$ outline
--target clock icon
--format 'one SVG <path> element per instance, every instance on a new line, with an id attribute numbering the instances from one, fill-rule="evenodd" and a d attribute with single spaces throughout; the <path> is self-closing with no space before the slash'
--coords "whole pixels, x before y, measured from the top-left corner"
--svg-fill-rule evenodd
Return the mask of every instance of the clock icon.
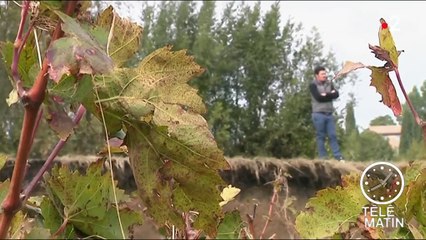
<path id="1" fill-rule="evenodd" d="M 360 182 L 360 186 L 363 194 L 370 202 L 377 204 L 389 204 L 395 201 L 400 197 L 403 192 L 404 186 L 404 180 L 402 172 L 394 165 L 390 163 L 386 162 L 378 162 L 370 165 L 364 170 L 361 176 Z"/>

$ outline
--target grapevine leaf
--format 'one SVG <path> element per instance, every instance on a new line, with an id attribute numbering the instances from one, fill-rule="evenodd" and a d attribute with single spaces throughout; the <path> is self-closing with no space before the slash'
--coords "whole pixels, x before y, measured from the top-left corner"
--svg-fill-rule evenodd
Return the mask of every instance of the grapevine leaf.
<path id="1" fill-rule="evenodd" d="M 401 169 L 402 172 L 403 170 L 404 180 L 406 184 L 407 184 L 414 180 L 419 175 L 422 170 L 422 169 L 426 167 L 426 163 L 425 163 L 421 161 L 415 161 L 411 163 L 405 169 Z"/>
<path id="2" fill-rule="evenodd" d="M 105 213 L 104 209 L 108 208 L 108 204 L 110 185 L 110 177 L 108 172 L 103 176 L 101 176 L 101 166 L 102 162 L 98 161 L 97 163 L 90 166 L 87 171 L 87 175 L 83 176 L 76 172 L 71 173 L 67 167 L 58 168 L 57 167 L 53 169 L 48 181 L 48 186 L 51 190 L 60 200 L 66 209 L 65 215 L 68 217 L 89 216 L 100 219 L 104 217 Z"/>
<path id="3" fill-rule="evenodd" d="M 387 106 L 392 109 L 395 116 L 400 116 L 402 112 L 401 105 L 394 86 L 390 78 L 389 77 L 388 70 L 383 67 L 375 67 L 368 67 L 372 72 L 371 77 L 371 81 L 370 86 L 376 87 L 378 93 L 380 93 L 382 97 L 382 102 Z"/>
<path id="4" fill-rule="evenodd" d="M 382 17 L 380 20 L 381 26 L 380 24 L 379 35 L 379 44 L 382 49 L 386 50 L 389 54 L 390 59 L 393 64 L 393 65 L 398 66 L 398 56 L 399 54 L 397 50 L 391 33 L 389 29 L 389 27 L 385 20 Z"/>
<path id="5" fill-rule="evenodd" d="M 380 60 L 384 61 L 391 62 L 391 58 L 390 57 L 389 52 L 378 46 L 372 45 L 369 44 L 369 46 L 370 50 L 372 50 L 371 52 L 375 54 L 375 57 L 379 59 Z"/>
<path id="6" fill-rule="evenodd" d="M 201 98 L 197 94 L 197 90 L 190 87 L 187 83 L 191 78 L 198 76 L 204 71 L 200 66 L 193 61 L 193 57 L 187 56 L 184 50 L 173 52 L 171 50 L 171 45 L 157 50 L 149 55 L 135 68 L 130 68 L 116 69 L 113 74 L 106 76 L 99 76 L 95 78 L 97 91 L 99 92 L 100 100 L 96 103 L 100 103 L 105 110 L 106 122 L 109 132 L 113 133 L 121 129 L 119 120 L 124 117 L 139 121 L 145 121 L 149 122 L 153 114 L 159 103 L 181 105 L 191 109 L 197 113 L 204 114 L 206 110 Z M 99 107 L 95 106 L 90 102 L 84 104 L 87 109 L 99 117 Z M 164 111 L 159 108 L 157 111 Z"/>
<path id="7" fill-rule="evenodd" d="M 165 127 L 157 127 L 145 124 L 141 124 L 135 128 L 134 126 L 128 126 L 128 132 L 125 142 L 129 149 L 129 155 L 132 168 L 138 188 L 139 194 L 147 206 L 148 210 L 157 222 L 174 224 L 178 227 L 183 227 L 181 213 L 192 210 L 200 213 L 193 227 L 206 231 L 210 237 L 215 235 L 218 219 L 221 215 L 219 204 L 221 200 L 218 186 L 225 184 L 218 174 L 218 170 L 226 167 L 226 162 L 223 158 L 222 152 L 215 145 L 213 137 L 205 135 L 207 127 L 184 125 L 183 121 L 175 127 L 174 132 Z"/>
<path id="8" fill-rule="evenodd" d="M 89 217 L 79 220 L 72 221 L 74 226 L 81 231 L 87 234 L 101 236 L 107 239 L 118 239 L 122 238 L 122 236 L 116 210 L 111 208 L 105 213 L 105 217 L 99 220 L 95 218 Z M 141 217 L 139 213 L 133 211 L 128 208 L 123 208 L 125 209 L 120 209 L 120 214 L 121 220 L 126 238 L 130 238 L 129 233 L 131 232 L 129 228 L 135 224 L 142 224 Z"/>
<path id="9" fill-rule="evenodd" d="M 59 103 L 55 101 L 50 97 L 47 97 L 44 106 L 46 110 L 46 119 L 51 129 L 55 131 L 61 140 L 65 140 L 70 136 L 74 129 L 75 125 L 75 124 L 72 119 L 68 116 L 64 109 Z"/>
<path id="10" fill-rule="evenodd" d="M 142 28 L 136 24 L 131 22 L 128 20 L 120 18 L 117 14 L 113 12 L 112 6 L 110 6 L 102 12 L 98 18 L 96 25 L 105 29 L 112 35 L 108 51 L 110 56 L 114 61 L 115 64 L 120 67 L 131 57 L 132 57 L 139 48 L 142 32 Z"/>
<path id="11" fill-rule="evenodd" d="M 47 178 L 48 191 L 52 193 L 53 196 L 59 200 L 61 206 L 55 208 L 60 211 L 60 214 L 67 218 L 72 225 L 88 235 L 98 235 L 107 238 L 117 238 L 121 237 L 121 233 L 118 222 L 114 201 L 112 194 L 111 177 L 109 173 L 101 174 L 102 164 L 101 160 L 91 164 L 87 170 L 86 175 L 82 175 L 77 172 L 70 172 L 67 167 L 55 167 Z M 139 213 L 133 212 L 126 208 L 120 209 L 120 216 L 126 232 L 131 225 L 141 223 L 141 217 Z M 116 189 L 118 201 L 124 200 L 126 196 L 122 190 Z"/>
<path id="12" fill-rule="evenodd" d="M 420 224 L 424 226 L 426 225 L 426 168 L 423 168 L 413 181 L 409 182 L 406 186 L 402 195 L 395 203 L 400 212 L 404 217 L 407 222 L 414 216 Z"/>
<path id="13" fill-rule="evenodd" d="M 322 238 L 329 237 L 335 234 L 337 231 L 344 232 L 348 231 L 349 227 L 348 222 L 355 222 L 362 209 L 363 206 L 368 203 L 367 201 L 359 189 L 359 175 L 350 175 L 343 178 L 345 185 L 343 188 L 339 186 L 335 188 L 329 188 L 318 191 L 315 197 L 311 198 L 306 205 L 306 210 L 301 212 L 296 219 L 296 228 L 302 238 Z"/>
<path id="14" fill-rule="evenodd" d="M 85 101 L 84 105 L 100 119 L 100 105 L 106 117 L 106 123 L 109 132 L 113 134 L 121 128 L 119 124 L 124 123 L 126 130 L 125 144 L 129 150 L 130 161 L 137 185 L 139 194 L 147 207 L 149 212 L 158 223 L 174 225 L 179 228 L 183 228 L 182 212 L 197 211 L 199 214 L 194 224 L 195 229 L 205 230 L 211 237 L 216 234 L 217 224 L 222 214 L 219 205 L 221 199 L 218 187 L 225 184 L 218 174 L 219 169 L 227 169 L 228 165 L 208 128 L 206 120 L 200 115 L 206 112 L 204 105 L 196 90 L 191 88 L 187 83 L 191 78 L 198 76 L 204 71 L 184 50 L 175 52 L 171 51 L 171 45 L 157 50 L 149 55 L 135 68 L 116 68 L 112 74 L 95 77 L 95 89 L 99 95 L 99 99 L 94 103 Z M 199 194 L 207 191 L 210 194 Z"/>
<path id="15" fill-rule="evenodd" d="M 219 239 L 238 239 L 239 235 L 239 233 L 243 225 L 239 211 L 236 210 L 231 212 L 226 213 L 224 218 L 220 224 L 218 228 L 218 232 L 217 237 Z"/>
<path id="16" fill-rule="evenodd" d="M 49 72 L 50 78 L 57 82 L 61 79 L 64 74 L 72 74 L 76 73 L 87 74 L 103 74 L 108 73 L 112 70 L 114 65 L 112 60 L 108 57 L 103 49 L 90 33 L 84 30 L 74 19 L 59 11 L 54 12 L 62 19 L 63 23 L 62 29 L 68 36 L 54 41 L 47 51 L 46 56 L 50 64 Z"/>
<path id="17" fill-rule="evenodd" d="M 21 78 L 24 87 L 31 87 L 35 79 L 30 73 L 32 68 L 40 69 L 38 65 L 36 48 L 31 39 L 29 39 L 25 45 L 21 53 L 19 60 L 18 69 L 18 73 Z M 6 68 L 6 70 L 11 77 L 11 69 L 13 57 L 14 46 L 12 42 L 0 42 L 0 52 L 4 61 Z M 11 84 L 14 86 L 16 84 Z"/>
<path id="18" fill-rule="evenodd" d="M 84 101 L 91 93 L 93 89 L 92 77 L 89 75 L 83 75 L 83 77 L 77 81 L 75 79 L 73 76 L 68 76 L 64 78 L 57 84 L 53 84 L 53 86 L 49 87 L 48 91 L 49 91 L 50 95 L 59 96 L 65 101 L 69 103 L 73 103 L 77 102 L 80 103 Z"/>
<path id="19" fill-rule="evenodd" d="M 366 67 L 365 65 L 359 62 L 355 63 L 350 61 L 346 61 L 342 69 L 335 75 L 334 79 L 336 79 L 353 71 L 357 69 Z"/>
<path id="20" fill-rule="evenodd" d="M 64 221 L 61 216 L 59 210 L 62 207 L 56 196 L 52 195 L 49 196 L 53 199 L 50 199 L 44 195 L 43 200 L 40 207 L 44 221 L 44 222 L 43 226 L 48 229 L 49 229 L 51 233 L 55 233 L 60 227 L 63 221 Z M 61 235 L 57 236 L 60 238 L 66 239 L 70 239 L 74 238 L 74 233 L 75 231 L 73 226 L 71 225 L 67 225 L 64 231 Z"/>

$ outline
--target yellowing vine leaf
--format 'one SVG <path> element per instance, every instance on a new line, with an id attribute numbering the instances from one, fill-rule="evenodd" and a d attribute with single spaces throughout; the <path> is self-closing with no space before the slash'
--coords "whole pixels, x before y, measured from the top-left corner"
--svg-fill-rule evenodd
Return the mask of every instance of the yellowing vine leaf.
<path id="1" fill-rule="evenodd" d="M 359 175 L 352 174 L 354 175 L 344 176 L 345 187 L 328 188 L 323 190 L 318 191 L 315 197 L 310 198 L 306 206 L 306 210 L 299 214 L 296 219 L 296 228 L 302 238 L 311 238 L 309 239 L 325 238 L 333 236 L 337 232 L 345 232 L 349 230 L 349 222 L 356 223 L 358 215 L 362 212 L 362 207 L 368 202 L 362 194 L 359 188 Z"/>
<path id="2" fill-rule="evenodd" d="M 51 79 L 58 83 L 64 74 L 73 74 L 77 73 L 86 74 L 100 74 L 109 73 L 114 67 L 113 61 L 106 55 L 105 51 L 89 32 L 84 30 L 74 19 L 59 11 L 54 11 L 64 23 L 62 25 L 62 30 L 66 33 L 67 37 L 61 38 L 53 42 L 53 43 L 46 52 L 46 56 L 49 61 L 49 74 Z"/>
<path id="3" fill-rule="evenodd" d="M 199 214 L 193 226 L 197 229 L 204 230 L 211 236 L 215 235 L 218 223 L 222 214 L 218 203 L 221 201 L 219 187 L 225 185 L 218 173 L 220 169 L 227 169 L 228 165 L 209 130 L 206 120 L 201 116 L 206 110 L 201 98 L 194 89 L 187 84 L 190 79 L 199 75 L 204 71 L 199 65 L 195 63 L 193 57 L 187 56 L 185 51 L 171 52 L 171 45 L 157 50 L 149 55 L 135 68 L 118 68 L 110 75 L 99 76 L 95 78 L 95 86 L 100 98 L 94 103 L 86 102 L 85 106 L 99 117 L 100 104 L 107 118 L 106 123 L 111 135 L 122 127 L 118 124 L 123 123 L 127 132 L 125 144 L 128 148 L 132 168 L 138 188 L 139 194 L 146 205 L 149 212 L 158 223 L 165 224 L 172 224 L 183 230 L 182 212 L 197 211 Z"/>
<path id="4" fill-rule="evenodd" d="M 238 195 L 241 190 L 239 188 L 233 187 L 230 184 L 229 186 L 224 188 L 221 193 L 220 196 L 222 197 L 223 201 L 219 203 L 220 206 L 224 206 L 226 204 L 230 201 L 231 201 Z"/>
<path id="5" fill-rule="evenodd" d="M 357 69 L 366 67 L 365 65 L 359 62 L 355 63 L 356 62 L 346 61 L 342 69 L 335 75 L 334 79 L 336 79 L 353 71 Z"/>
<path id="6" fill-rule="evenodd" d="M 376 87 L 377 92 L 381 94 L 383 104 L 391 108 L 395 116 L 400 116 L 402 113 L 402 108 L 394 86 L 390 78 L 389 79 L 389 74 L 387 69 L 383 67 L 368 67 L 372 72 L 371 77 L 371 81 L 370 86 Z"/>
<path id="7" fill-rule="evenodd" d="M 103 28 L 111 34 L 111 40 L 109 44 L 109 50 L 108 48 L 109 56 L 113 59 L 115 64 L 119 67 L 123 65 L 131 56 L 132 57 L 139 48 L 142 32 L 142 28 L 138 25 L 120 17 L 114 12 L 112 6 L 110 6 L 102 12 L 98 18 L 96 25 Z"/>
<path id="8" fill-rule="evenodd" d="M 399 55 L 397 50 L 391 33 L 389 29 L 389 27 L 385 20 L 382 17 L 380 20 L 379 39 L 379 43 L 380 47 L 388 52 L 391 60 L 395 66 L 398 66 L 398 55 Z"/>
<path id="9" fill-rule="evenodd" d="M 167 112 L 177 110 L 175 109 L 165 110 L 162 104 L 183 106 L 200 114 L 204 114 L 206 110 L 201 98 L 197 95 L 197 91 L 186 83 L 192 78 L 200 75 L 204 70 L 193 61 L 193 57 L 187 56 L 184 50 L 173 52 L 171 50 L 171 45 L 157 50 L 149 55 L 135 68 L 118 68 L 111 74 L 107 76 L 96 77 L 95 83 L 101 99 L 96 103 L 101 103 L 105 111 L 107 118 L 113 120 L 106 122 L 110 132 L 113 133 L 120 129 L 119 125 L 114 120 L 120 119 L 124 116 L 129 119 L 140 121 L 149 121 L 154 114 L 159 117 L 156 119 L 160 122 L 163 114 L 170 114 Z M 86 104 L 88 109 L 98 109 L 89 103 Z"/>

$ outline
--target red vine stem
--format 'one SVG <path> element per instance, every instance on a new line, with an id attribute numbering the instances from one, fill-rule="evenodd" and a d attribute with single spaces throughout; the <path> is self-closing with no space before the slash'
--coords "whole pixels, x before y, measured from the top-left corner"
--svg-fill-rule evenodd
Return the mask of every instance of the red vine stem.
<path id="1" fill-rule="evenodd" d="M 64 221 L 59 228 L 52 236 L 53 239 L 55 239 L 61 234 L 64 232 L 68 223 L 68 218 L 65 218 Z"/>
<path id="2" fill-rule="evenodd" d="M 406 92 L 401 79 L 398 68 L 392 62 L 392 65 L 400 87 L 402 92 L 413 115 L 417 124 L 422 128 L 423 134 L 424 143 L 426 144 L 426 123 L 420 117 L 414 107 Z"/>
<path id="3" fill-rule="evenodd" d="M 14 46 L 13 66 L 12 73 L 17 85 L 17 89 L 25 108 L 24 116 L 19 145 L 16 156 L 14 169 L 12 174 L 10 186 L 7 195 L 2 204 L 2 213 L 0 216 L 0 239 L 5 239 L 12 220 L 16 212 L 21 208 L 22 204 L 20 196 L 22 182 L 25 176 L 25 170 L 32 144 L 33 135 L 41 103 L 44 100 L 48 77 L 47 73 L 48 69 L 48 62 L 46 59 L 43 61 L 42 68 L 36 78 L 34 84 L 31 89 L 27 92 L 23 89 L 22 82 L 17 70 L 19 59 L 19 48 L 25 44 L 22 38 L 23 28 L 27 18 L 29 7 L 29 1 L 24 1 L 21 12 L 21 20 Z M 51 43 L 63 35 L 61 27 L 59 20 L 51 39 Z M 67 4 L 66 14 L 70 15 L 75 11 L 77 1 L 68 1 Z"/>
<path id="4" fill-rule="evenodd" d="M 271 199 L 270 203 L 269 208 L 267 219 L 264 226 L 259 238 L 260 239 L 262 239 L 263 235 L 264 235 L 268 226 L 271 221 L 273 209 L 275 205 L 278 195 L 278 190 L 276 188 L 278 187 L 274 187 L 274 192 Z"/>
<path id="5" fill-rule="evenodd" d="M 17 89 L 18 94 L 21 98 L 25 95 L 25 91 L 23 88 L 23 84 L 18 72 L 18 66 L 20 54 L 23 47 L 27 38 L 23 40 L 23 33 L 24 27 L 28 14 L 30 3 L 29 1 L 24 1 L 21 11 L 21 18 L 16 38 L 14 43 L 13 60 L 12 62 L 11 69 L 12 76 L 15 81 Z"/>
<path id="6" fill-rule="evenodd" d="M 54 160 L 59 153 L 62 149 L 68 140 L 68 138 L 65 140 L 59 140 L 52 151 L 40 170 L 38 171 L 36 175 L 25 189 L 23 192 L 22 197 L 21 195 L 22 202 L 25 202 L 29 197 L 36 186 L 43 176 L 44 173 L 50 169 L 52 165 Z M 75 125 L 78 125 L 80 121 L 84 115 L 86 111 L 85 107 L 82 105 L 80 105 L 77 110 L 76 115 L 73 121 Z"/>
<path id="7" fill-rule="evenodd" d="M 393 68 L 395 72 L 398 82 L 402 92 L 413 115 L 418 125 L 421 126 L 423 125 L 423 121 L 419 116 L 413 105 L 406 92 L 401 79 L 398 68 L 394 65 L 393 64 Z"/>

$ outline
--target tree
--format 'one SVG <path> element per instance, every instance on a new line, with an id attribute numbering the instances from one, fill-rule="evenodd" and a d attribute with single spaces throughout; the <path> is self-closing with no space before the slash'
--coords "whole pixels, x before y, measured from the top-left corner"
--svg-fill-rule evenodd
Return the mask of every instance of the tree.
<path id="1" fill-rule="evenodd" d="M 401 136 L 400 140 L 399 153 L 403 155 L 407 152 L 411 144 L 417 141 L 423 140 L 421 127 L 417 125 L 415 121 L 413 116 L 410 111 L 407 104 L 404 104 L 403 109 L 402 117 Z M 423 117 L 425 116 L 424 109 L 422 105 L 424 102 L 423 98 L 417 88 L 418 87 L 413 87 L 412 91 L 408 95 L 412 102 L 416 111 L 418 111 L 420 116 Z"/>
<path id="2" fill-rule="evenodd" d="M 370 121 L 370 126 L 387 125 L 394 125 L 396 124 L 392 118 L 391 116 L 387 115 L 383 116 L 381 116 L 377 117 L 374 119 Z"/>
<path id="3" fill-rule="evenodd" d="M 378 134 L 369 130 L 365 130 L 359 135 L 360 146 L 357 153 L 356 158 L 361 161 L 382 160 L 388 161 L 393 159 L 393 151 L 387 140 Z"/>
<path id="4" fill-rule="evenodd" d="M 350 94 L 350 99 L 348 103 L 346 105 L 345 128 L 345 132 L 348 136 L 349 135 L 353 132 L 356 132 L 358 135 L 358 129 L 356 125 L 356 122 L 354 113 L 355 99 L 353 94 Z"/>

